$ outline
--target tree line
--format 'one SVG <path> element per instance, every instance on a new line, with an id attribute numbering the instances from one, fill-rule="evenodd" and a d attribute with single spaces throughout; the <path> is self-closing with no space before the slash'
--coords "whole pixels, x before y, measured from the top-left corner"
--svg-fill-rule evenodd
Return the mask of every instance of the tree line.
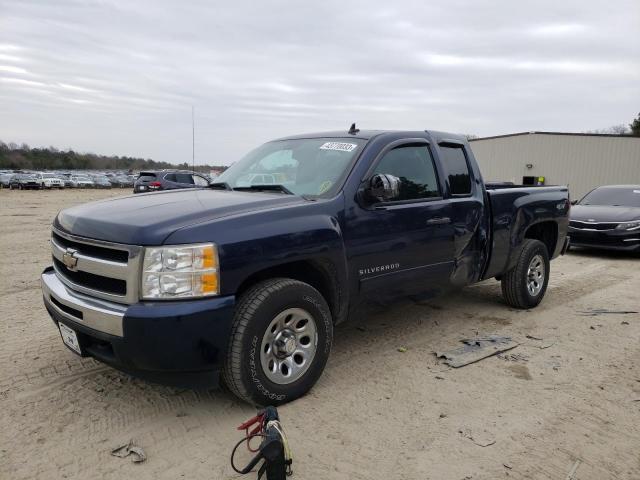
<path id="1" fill-rule="evenodd" d="M 81 153 L 71 150 L 60 150 L 54 147 L 32 148 L 27 144 L 5 143 L 0 140 L 0 169 L 27 170 L 120 170 L 131 171 L 180 168 L 191 170 L 191 166 L 186 163 L 174 164 L 148 159 L 125 156 L 105 155 L 99 155 L 91 153 Z M 196 165 L 195 170 L 207 173 L 212 170 L 224 171 L 227 166 L 203 165 Z"/>

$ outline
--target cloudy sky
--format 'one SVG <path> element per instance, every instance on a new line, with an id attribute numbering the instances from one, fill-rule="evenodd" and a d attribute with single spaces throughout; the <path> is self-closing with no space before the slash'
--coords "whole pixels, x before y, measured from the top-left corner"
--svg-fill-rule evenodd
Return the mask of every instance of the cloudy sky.
<path id="1" fill-rule="evenodd" d="M 230 164 L 255 145 L 272 138 L 307 131 L 345 129 L 355 120 L 360 128 L 403 129 L 430 128 L 483 136 L 529 130 L 584 131 L 630 122 L 640 109 L 640 1 L 544 0 L 529 3 L 511 0 L 363 1 L 195 1 L 175 2 L 131 0 L 0 0 L 0 139 L 38 146 L 47 145 L 97 153 L 139 156 L 178 163 L 191 160 L 191 104 L 196 108 L 196 163 Z"/>

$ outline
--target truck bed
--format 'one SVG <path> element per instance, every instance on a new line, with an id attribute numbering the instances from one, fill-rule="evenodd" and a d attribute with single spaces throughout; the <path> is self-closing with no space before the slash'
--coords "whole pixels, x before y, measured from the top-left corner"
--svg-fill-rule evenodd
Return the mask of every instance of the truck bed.
<path id="1" fill-rule="evenodd" d="M 526 235 L 527 230 L 533 225 L 545 222 L 553 222 L 557 227 L 556 237 L 547 239 L 550 250 L 549 257 L 553 258 L 560 253 L 564 240 L 564 234 L 568 220 L 567 212 L 570 207 L 568 186 L 506 186 L 489 184 L 486 189 L 491 218 L 491 255 L 483 279 L 490 278 L 499 275 L 512 268 L 518 255 L 521 241 Z"/>

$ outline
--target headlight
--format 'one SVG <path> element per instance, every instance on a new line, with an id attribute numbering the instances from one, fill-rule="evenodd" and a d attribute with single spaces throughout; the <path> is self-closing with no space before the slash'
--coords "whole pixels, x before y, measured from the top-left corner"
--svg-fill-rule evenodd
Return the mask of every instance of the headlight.
<path id="1" fill-rule="evenodd" d="M 640 220 L 636 220 L 638 221 L 627 222 L 621 223 L 616 226 L 617 231 L 618 230 L 633 230 L 640 229 Z"/>
<path id="2" fill-rule="evenodd" d="M 213 244 L 201 244 L 197 245 L 185 245 L 145 248 L 142 277 L 142 299 L 166 299 L 209 296 L 218 294 L 220 285 L 217 247 Z"/>

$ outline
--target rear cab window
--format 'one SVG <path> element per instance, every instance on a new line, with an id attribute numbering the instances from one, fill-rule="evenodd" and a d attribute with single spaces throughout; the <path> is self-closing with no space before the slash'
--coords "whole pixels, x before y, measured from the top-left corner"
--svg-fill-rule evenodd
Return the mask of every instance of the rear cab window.
<path id="1" fill-rule="evenodd" d="M 463 145 L 456 145 L 446 144 L 439 146 L 442 159 L 442 163 L 448 179 L 451 196 L 467 196 L 472 194 L 472 186 L 470 172 L 466 155 Z"/>

